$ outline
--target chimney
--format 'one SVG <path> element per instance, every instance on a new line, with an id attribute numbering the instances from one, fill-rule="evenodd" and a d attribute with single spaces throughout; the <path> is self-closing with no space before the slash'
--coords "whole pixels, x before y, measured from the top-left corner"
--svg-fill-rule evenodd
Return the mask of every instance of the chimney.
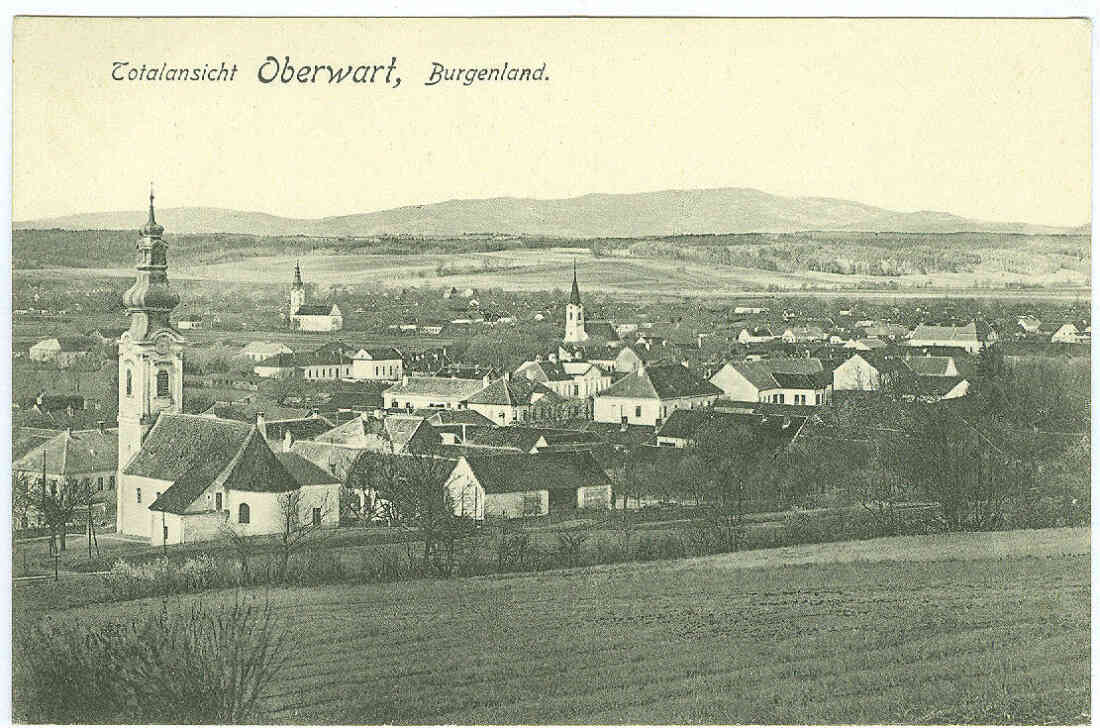
<path id="1" fill-rule="evenodd" d="M 258 411 L 256 414 L 255 427 L 264 438 L 267 439 L 266 422 L 264 412 Z"/>

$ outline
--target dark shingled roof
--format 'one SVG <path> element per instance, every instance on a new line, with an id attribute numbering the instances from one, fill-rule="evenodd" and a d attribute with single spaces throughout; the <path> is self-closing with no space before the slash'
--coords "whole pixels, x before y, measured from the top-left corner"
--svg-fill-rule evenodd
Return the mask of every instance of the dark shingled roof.
<path id="1" fill-rule="evenodd" d="M 823 379 L 823 373 L 816 374 L 796 374 L 781 372 L 773 372 L 772 376 L 781 387 L 787 389 L 800 389 L 813 390 L 823 388 L 831 384 L 831 377 L 824 375 L 829 380 Z"/>
<path id="2" fill-rule="evenodd" d="M 294 315 L 305 316 L 329 316 L 334 305 L 317 304 L 319 305 L 303 305 L 298 308 Z"/>
<path id="3" fill-rule="evenodd" d="M 310 416 L 312 417 L 266 421 L 266 435 L 270 441 L 283 439 L 288 431 L 295 440 L 310 439 L 329 431 L 335 426 L 334 422 L 319 416 Z"/>
<path id="4" fill-rule="evenodd" d="M 14 471 L 40 472 L 43 467 L 43 455 L 45 452 L 45 469 L 49 475 L 69 476 L 87 473 L 117 470 L 118 440 L 117 430 L 102 432 L 98 430 L 64 431 L 47 438 L 40 438 L 36 444 L 12 465 Z M 17 444 L 19 438 L 13 438 L 13 447 Z"/>
<path id="5" fill-rule="evenodd" d="M 301 456 L 292 452 L 276 453 L 277 459 L 283 467 L 294 479 L 300 486 L 340 483 L 340 480 Z"/>
<path id="6" fill-rule="evenodd" d="M 478 481 L 487 493 L 506 493 L 539 490 L 576 489 L 580 487 L 604 485 L 611 483 L 608 477 L 589 452 L 530 454 L 507 454 L 480 456 L 467 456 L 466 459 Z"/>
<path id="7" fill-rule="evenodd" d="M 720 395 L 723 391 L 678 363 L 645 367 L 622 378 L 608 389 L 596 396 L 620 397 L 650 399 L 665 399 L 694 396 Z"/>
<path id="8" fill-rule="evenodd" d="M 525 377 L 517 377 L 508 379 L 502 378 L 494 381 L 468 398 L 467 403 L 472 404 L 507 405 L 515 406 L 532 404 L 537 401 L 555 402 L 563 400 L 560 396 L 540 383 L 530 380 Z"/>
<path id="9" fill-rule="evenodd" d="M 125 468 L 123 473 L 172 482 L 171 486 L 150 506 L 150 510 L 181 513 L 216 480 L 222 478 L 227 489 L 267 492 L 283 492 L 297 488 L 297 483 L 281 465 L 255 427 L 234 421 L 191 415 L 161 414 L 137 454 Z"/>

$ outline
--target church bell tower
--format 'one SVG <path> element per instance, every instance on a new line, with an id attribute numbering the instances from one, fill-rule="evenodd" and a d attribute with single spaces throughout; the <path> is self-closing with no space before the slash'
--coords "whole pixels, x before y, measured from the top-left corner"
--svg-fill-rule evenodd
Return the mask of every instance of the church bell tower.
<path id="1" fill-rule="evenodd" d="M 183 401 L 183 354 L 185 339 L 169 322 L 169 314 L 178 304 L 181 298 L 170 288 L 167 276 L 167 246 L 162 237 L 165 228 L 156 222 L 153 192 L 150 188 L 148 220 L 140 230 L 136 247 L 137 253 L 136 280 L 121 298 L 130 319 L 129 329 L 119 339 L 119 424 L 118 531 L 123 532 L 125 518 L 121 472 L 140 449 L 145 436 L 161 412 L 181 413 Z"/>
<path id="2" fill-rule="evenodd" d="M 574 261 L 572 288 L 569 302 L 566 307 L 565 335 L 563 341 L 567 343 L 580 343 L 588 340 L 588 336 L 585 330 L 584 308 L 580 298 L 575 262 Z"/>
<path id="3" fill-rule="evenodd" d="M 298 309 L 305 305 L 306 301 L 305 287 L 303 283 L 299 264 L 296 262 L 293 279 L 289 294 L 288 309 L 288 317 L 291 317 L 297 313 Z"/>

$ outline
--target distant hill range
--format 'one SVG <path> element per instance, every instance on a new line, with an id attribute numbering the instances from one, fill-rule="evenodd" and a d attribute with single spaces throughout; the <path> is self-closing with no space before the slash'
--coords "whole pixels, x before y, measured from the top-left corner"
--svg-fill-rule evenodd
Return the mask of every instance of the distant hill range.
<path id="1" fill-rule="evenodd" d="M 637 237 L 718 233 L 836 231 L 931 233 L 976 232 L 1039 234 L 1088 234 L 1090 226 L 1062 227 L 974 220 L 939 211 L 898 212 L 846 200 L 814 197 L 783 197 L 748 188 L 720 188 L 625 194 L 591 194 L 573 198 L 550 200 L 507 198 L 450 201 L 358 214 L 310 219 L 292 219 L 264 213 L 201 207 L 166 208 L 158 210 L 158 220 L 172 233 L 243 233 L 259 235 L 299 235 L 329 237 L 365 237 L 379 235 L 455 236 L 471 233 L 500 233 L 574 238 Z M 82 214 L 12 223 L 14 229 L 122 230 L 139 228 L 146 214 L 143 210 Z"/>

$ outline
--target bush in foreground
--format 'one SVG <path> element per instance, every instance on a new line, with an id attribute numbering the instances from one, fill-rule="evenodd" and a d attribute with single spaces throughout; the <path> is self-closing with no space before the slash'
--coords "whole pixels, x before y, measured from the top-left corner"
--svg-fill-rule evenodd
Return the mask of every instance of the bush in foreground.
<path id="1" fill-rule="evenodd" d="M 213 608 L 197 603 L 189 609 L 170 609 L 166 600 L 159 609 L 131 619 L 87 624 L 56 623 L 47 618 L 13 647 L 13 715 L 17 722 L 65 724 L 72 723 L 201 723 L 206 724 L 254 722 L 257 718 L 260 695 L 286 661 L 286 632 L 277 628 L 269 601 L 260 606 L 237 595 L 232 604 Z"/>

